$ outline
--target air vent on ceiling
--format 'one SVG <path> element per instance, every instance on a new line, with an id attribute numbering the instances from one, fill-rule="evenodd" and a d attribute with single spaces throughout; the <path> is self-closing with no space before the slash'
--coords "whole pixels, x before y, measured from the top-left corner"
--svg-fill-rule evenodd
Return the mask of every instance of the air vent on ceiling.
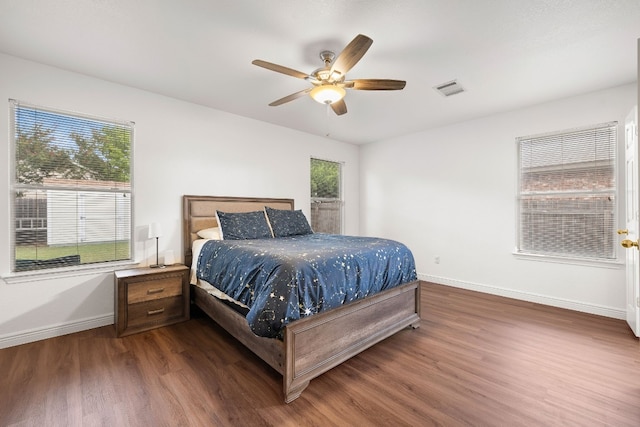
<path id="1" fill-rule="evenodd" d="M 465 90 L 456 80 L 452 80 L 452 81 L 444 83 L 434 87 L 434 89 L 441 93 L 442 95 L 446 97 L 461 93 L 465 91 Z"/>

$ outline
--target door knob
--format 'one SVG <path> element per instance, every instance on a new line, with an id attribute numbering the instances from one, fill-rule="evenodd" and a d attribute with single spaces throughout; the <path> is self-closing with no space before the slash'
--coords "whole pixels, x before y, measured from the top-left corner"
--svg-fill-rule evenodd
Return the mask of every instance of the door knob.
<path id="1" fill-rule="evenodd" d="M 638 241 L 634 241 L 627 239 L 625 239 L 621 241 L 621 245 L 626 248 L 630 248 L 635 247 L 639 249 L 640 251 L 640 248 L 638 244 Z"/>
<path id="2" fill-rule="evenodd" d="M 617 229 L 617 234 L 622 235 L 627 235 L 628 233 L 628 229 L 619 229 L 618 231 Z"/>

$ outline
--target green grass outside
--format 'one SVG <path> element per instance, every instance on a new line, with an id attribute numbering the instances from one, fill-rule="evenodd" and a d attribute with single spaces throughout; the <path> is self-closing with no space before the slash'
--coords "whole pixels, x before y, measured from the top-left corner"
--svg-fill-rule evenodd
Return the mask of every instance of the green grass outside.
<path id="1" fill-rule="evenodd" d="M 108 242 L 66 246 L 52 246 L 40 245 L 18 246 L 15 249 L 15 256 L 16 260 L 45 260 L 72 255 L 80 255 L 81 264 L 85 264 L 130 259 L 129 241 L 120 241 L 118 242 Z"/>

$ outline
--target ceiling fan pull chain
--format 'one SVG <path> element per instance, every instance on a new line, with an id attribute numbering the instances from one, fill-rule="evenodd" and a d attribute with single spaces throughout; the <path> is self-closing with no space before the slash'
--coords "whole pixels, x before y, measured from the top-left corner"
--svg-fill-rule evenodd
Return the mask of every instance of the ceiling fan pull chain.
<path id="1" fill-rule="evenodd" d="M 326 104 L 326 127 L 327 131 L 325 136 L 328 137 L 330 137 L 330 124 L 331 108 L 330 104 Z"/>

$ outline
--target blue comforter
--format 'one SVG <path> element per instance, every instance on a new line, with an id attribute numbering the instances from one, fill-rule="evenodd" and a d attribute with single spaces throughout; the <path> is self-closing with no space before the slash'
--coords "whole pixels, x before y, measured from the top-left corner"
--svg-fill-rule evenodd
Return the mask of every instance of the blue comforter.
<path id="1" fill-rule="evenodd" d="M 405 245 L 392 240 L 316 233 L 298 236 L 249 240 L 213 240 L 206 243 L 200 253 L 197 266 L 197 277 L 206 281 L 250 308 L 246 318 L 253 332 L 262 337 L 281 338 L 284 325 L 301 318 L 338 307 L 342 305 L 416 279 L 416 271 L 413 255 Z"/>

